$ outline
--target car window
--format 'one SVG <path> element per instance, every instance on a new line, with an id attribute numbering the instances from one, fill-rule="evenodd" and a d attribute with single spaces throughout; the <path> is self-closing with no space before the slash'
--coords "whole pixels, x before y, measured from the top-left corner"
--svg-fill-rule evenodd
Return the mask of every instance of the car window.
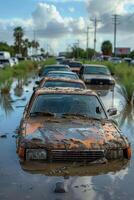
<path id="1" fill-rule="evenodd" d="M 80 88 L 85 89 L 85 86 L 83 84 L 79 83 L 72 82 L 58 81 L 48 81 L 44 83 L 43 87 L 67 87 Z"/>
<path id="2" fill-rule="evenodd" d="M 89 66 L 87 67 L 85 67 L 84 70 L 84 74 L 104 74 L 109 75 L 110 73 L 108 69 L 104 67 L 100 67 L 92 66 L 91 67 Z"/>
<path id="3" fill-rule="evenodd" d="M 82 95 L 58 94 L 46 94 L 44 95 L 40 95 L 37 97 L 33 103 L 30 113 L 47 113 L 66 114 L 73 114 L 77 116 L 84 115 L 85 115 L 92 118 L 97 118 L 102 119 L 106 118 L 106 116 L 104 110 L 97 97 L 93 95 L 91 96 L 86 95 Z M 97 109 L 100 111 L 99 113 L 97 110 Z"/>

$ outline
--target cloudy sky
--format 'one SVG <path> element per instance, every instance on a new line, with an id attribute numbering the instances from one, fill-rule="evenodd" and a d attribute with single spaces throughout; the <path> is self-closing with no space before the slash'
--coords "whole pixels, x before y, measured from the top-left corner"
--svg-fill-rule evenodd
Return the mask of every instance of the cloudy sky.
<path id="1" fill-rule="evenodd" d="M 5 41 L 9 43 L 13 43 L 13 31 L 14 27 L 18 26 L 22 26 L 25 32 L 25 37 L 32 39 L 36 38 L 40 43 L 41 47 L 45 48 L 49 48 L 49 50 L 54 52 L 63 51 L 70 48 L 74 44 L 79 42 L 79 46 L 86 49 L 86 34 L 87 26 L 89 26 L 89 47 L 93 48 L 93 40 L 94 32 L 92 19 L 96 18 L 99 19 L 97 30 L 97 49 L 99 52 L 102 41 L 109 39 L 113 44 L 113 29 L 112 14 L 119 14 L 118 20 L 117 33 L 117 47 L 130 47 L 134 50 L 134 0 L 40 0 L 0 0 L 1 5 L 0 18 L 0 41 Z"/>

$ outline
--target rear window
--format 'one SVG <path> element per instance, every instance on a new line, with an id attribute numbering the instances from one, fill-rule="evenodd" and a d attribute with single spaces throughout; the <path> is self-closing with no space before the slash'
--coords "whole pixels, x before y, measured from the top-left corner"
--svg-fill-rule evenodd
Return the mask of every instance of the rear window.
<path id="1" fill-rule="evenodd" d="M 82 66 L 82 64 L 80 63 L 72 62 L 68 64 L 70 65 L 68 66 L 72 67 L 76 67 L 81 68 Z"/>
<path id="2" fill-rule="evenodd" d="M 52 67 L 44 68 L 42 71 L 42 75 L 46 75 L 49 71 L 70 71 L 68 67 L 64 67 L 60 66 L 62 67 L 57 66 L 59 67 L 54 66 L 56 67 Z"/>
<path id="3" fill-rule="evenodd" d="M 62 73 L 54 73 L 56 74 L 52 73 L 50 73 L 46 76 L 48 77 L 57 78 L 67 78 L 74 79 L 78 79 L 80 78 L 76 75 L 78 74 L 72 74 L 64 73 L 66 74 Z"/>

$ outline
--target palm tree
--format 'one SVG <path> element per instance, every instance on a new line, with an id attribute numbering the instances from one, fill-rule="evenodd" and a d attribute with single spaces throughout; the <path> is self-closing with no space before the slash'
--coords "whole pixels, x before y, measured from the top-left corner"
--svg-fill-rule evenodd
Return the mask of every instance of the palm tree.
<path id="1" fill-rule="evenodd" d="M 35 51 L 37 55 L 37 50 L 39 46 L 40 46 L 38 41 L 33 40 L 31 43 L 32 48 L 35 50 Z"/>
<path id="2" fill-rule="evenodd" d="M 23 55 L 26 56 L 28 55 L 29 41 L 27 38 L 24 40 L 23 41 Z"/>
<path id="3" fill-rule="evenodd" d="M 19 27 L 14 28 L 14 32 L 13 35 L 15 40 L 14 45 L 16 53 L 17 53 L 21 54 L 22 52 L 22 46 L 23 40 L 24 32 L 22 28 L 23 27 L 17 26 Z"/>

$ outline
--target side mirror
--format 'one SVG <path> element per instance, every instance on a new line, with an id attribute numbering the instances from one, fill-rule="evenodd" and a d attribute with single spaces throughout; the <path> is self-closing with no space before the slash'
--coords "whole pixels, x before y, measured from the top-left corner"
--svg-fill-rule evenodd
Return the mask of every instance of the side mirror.
<path id="1" fill-rule="evenodd" d="M 96 112 L 97 114 L 101 114 L 101 109 L 98 105 L 98 107 L 96 107 Z"/>
<path id="2" fill-rule="evenodd" d="M 111 75 L 114 76 L 116 74 L 112 72 L 111 71 Z"/>
<path id="3" fill-rule="evenodd" d="M 118 114 L 117 113 L 117 109 L 115 108 L 109 108 L 107 111 L 108 115 L 111 116 Z"/>

